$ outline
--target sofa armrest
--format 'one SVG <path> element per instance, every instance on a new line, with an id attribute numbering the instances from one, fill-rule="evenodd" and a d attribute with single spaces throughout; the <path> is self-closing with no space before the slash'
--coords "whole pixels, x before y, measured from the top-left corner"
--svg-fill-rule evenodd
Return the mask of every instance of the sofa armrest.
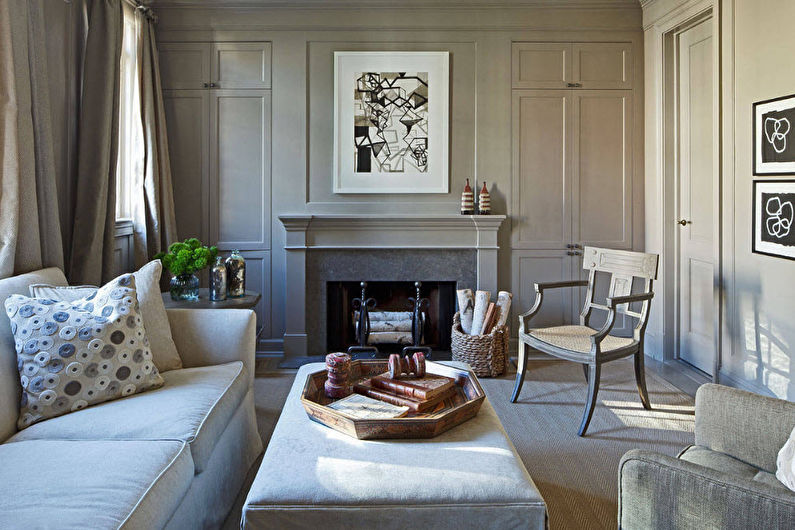
<path id="1" fill-rule="evenodd" d="M 769 472 L 775 473 L 777 454 L 787 440 L 795 425 L 795 403 L 764 396 L 725 386 L 713 384 L 705 384 L 699 388 L 696 395 L 695 428 L 695 444 L 726 454 Z"/>
<path id="2" fill-rule="evenodd" d="M 255 369 L 256 333 L 256 317 L 253 311 L 248 309 L 167 309 L 172 336 L 185 368 L 220 364 L 236 361 L 242 361 L 248 373 L 249 381 L 252 385 Z"/>
<path id="3" fill-rule="evenodd" d="M 619 465 L 619 502 L 618 521 L 620 529 L 686 529 L 707 528 L 736 529 L 761 528 L 795 528 L 795 494 L 784 488 L 778 488 L 762 482 L 744 479 L 672 457 L 647 451 L 631 450 L 623 456 Z"/>

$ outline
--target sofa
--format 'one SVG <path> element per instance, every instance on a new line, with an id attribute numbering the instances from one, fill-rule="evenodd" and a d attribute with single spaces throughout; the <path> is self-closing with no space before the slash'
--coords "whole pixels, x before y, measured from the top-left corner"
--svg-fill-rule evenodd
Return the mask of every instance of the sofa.
<path id="1" fill-rule="evenodd" d="M 248 471 L 263 449 L 256 423 L 253 392 L 255 337 L 255 316 L 251 310 L 207 310 L 175 309 L 167 311 L 171 331 L 184 368 L 161 373 L 166 384 L 159 388 L 90 407 L 43 421 L 18 432 L 17 423 L 21 390 L 14 343 L 5 312 L 0 310 L 0 528 L 83 528 L 100 529 L 211 528 L 220 526 L 230 512 Z M 13 293 L 27 295 L 31 284 L 67 285 L 62 271 L 52 268 L 0 280 L 0 302 Z"/>
<path id="2" fill-rule="evenodd" d="M 623 529 L 760 529 L 795 528 L 795 494 L 775 477 L 777 456 L 795 426 L 795 403 L 763 396 L 716 384 L 706 384 L 699 388 L 696 395 L 695 444 L 683 450 L 676 458 L 648 451 L 632 450 L 624 455 L 619 466 L 619 527 Z"/>

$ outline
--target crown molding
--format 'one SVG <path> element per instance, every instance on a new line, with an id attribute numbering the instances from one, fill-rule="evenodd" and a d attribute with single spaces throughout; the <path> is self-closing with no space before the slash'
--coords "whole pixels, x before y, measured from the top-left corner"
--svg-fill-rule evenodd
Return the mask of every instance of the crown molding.
<path id="1" fill-rule="evenodd" d="M 392 0 L 144 0 L 145 5 L 156 8 L 204 8 L 223 9 L 256 8 L 279 9 L 308 9 L 312 8 L 327 9 L 449 9 L 474 8 L 492 8 L 589 9 L 597 10 L 616 9 L 636 9 L 645 2 L 651 2 L 655 0 L 403 0 L 398 5 Z"/>

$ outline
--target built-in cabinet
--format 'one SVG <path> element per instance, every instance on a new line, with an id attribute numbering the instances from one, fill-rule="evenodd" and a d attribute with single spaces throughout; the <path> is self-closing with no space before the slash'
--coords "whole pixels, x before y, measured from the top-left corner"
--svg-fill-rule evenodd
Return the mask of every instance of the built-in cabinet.
<path id="1" fill-rule="evenodd" d="M 261 292 L 263 296 L 256 310 L 263 341 L 270 337 L 271 176 L 271 44 L 267 42 L 166 42 L 159 45 L 159 56 L 168 132 L 178 234 L 181 238 L 195 236 L 216 245 L 223 254 L 238 248 L 247 261 L 247 288 Z"/>
<path id="2" fill-rule="evenodd" d="M 514 43 L 512 53 L 512 124 L 513 130 L 512 251 L 513 289 L 519 296 L 520 307 L 529 308 L 534 299 L 533 283 L 582 277 L 582 246 L 590 245 L 621 249 L 633 249 L 633 112 L 634 108 L 632 47 L 630 43 Z M 585 290 L 569 289 L 548 293 L 534 325 L 550 325 L 577 321 Z"/>

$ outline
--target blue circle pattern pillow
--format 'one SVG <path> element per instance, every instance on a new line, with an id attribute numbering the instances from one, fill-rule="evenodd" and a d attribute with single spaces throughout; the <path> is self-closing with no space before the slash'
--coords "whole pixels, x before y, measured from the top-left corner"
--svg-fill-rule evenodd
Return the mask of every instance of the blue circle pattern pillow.
<path id="1" fill-rule="evenodd" d="M 125 273 L 85 298 L 71 302 L 12 295 L 4 303 L 15 341 L 22 391 L 18 428 L 22 429 L 42 420 L 58 416 L 96 404 L 161 386 L 164 382 L 152 360 L 152 355 L 139 311 L 134 275 Z"/>

